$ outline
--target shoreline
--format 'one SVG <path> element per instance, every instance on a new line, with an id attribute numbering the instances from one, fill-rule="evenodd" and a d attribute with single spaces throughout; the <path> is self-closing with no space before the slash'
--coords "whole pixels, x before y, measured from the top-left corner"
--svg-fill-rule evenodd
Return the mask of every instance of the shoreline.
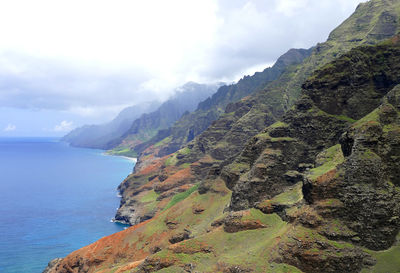
<path id="1" fill-rule="evenodd" d="M 120 155 L 110 154 L 106 152 L 101 153 L 106 156 L 111 156 L 123 158 L 133 162 L 136 164 L 137 162 L 137 158 L 125 156 Z"/>

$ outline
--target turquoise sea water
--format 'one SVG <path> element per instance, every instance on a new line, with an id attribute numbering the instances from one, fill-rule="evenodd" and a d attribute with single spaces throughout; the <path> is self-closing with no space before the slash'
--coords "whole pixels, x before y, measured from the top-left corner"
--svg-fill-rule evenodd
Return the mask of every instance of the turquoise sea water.
<path id="1" fill-rule="evenodd" d="M 132 170 L 134 163 L 126 159 L 102 155 L 102 151 L 70 147 L 66 144 L 53 139 L 43 138 L 0 138 L 0 272 L 11 273 L 31 273 L 42 272 L 50 259 L 63 256 L 102 237 L 122 230 L 124 226 L 109 222 L 115 213 L 119 203 L 116 189 L 119 184 Z"/>

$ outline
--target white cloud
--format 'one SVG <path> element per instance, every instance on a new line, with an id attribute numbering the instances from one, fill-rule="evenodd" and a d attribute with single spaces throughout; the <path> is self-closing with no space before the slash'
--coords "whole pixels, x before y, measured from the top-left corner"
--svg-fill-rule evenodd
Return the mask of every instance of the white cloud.
<path id="1" fill-rule="evenodd" d="M 108 109 L 137 104 L 157 98 L 165 99 L 178 86 L 189 80 L 204 82 L 224 80 L 229 81 L 258 70 L 264 64 L 273 63 L 279 56 L 292 47 L 309 47 L 326 39 L 330 31 L 352 13 L 360 0 L 271 0 L 267 1 L 245 0 L 151 0 L 147 1 L 129 0 L 110 1 L 106 0 L 35 0 L 0 1 L 0 35 L 2 39 L 0 46 L 0 106 L 34 109 L 53 109 L 72 112 L 87 116 L 110 113 Z"/>
<path id="2" fill-rule="evenodd" d="M 73 128 L 73 122 L 71 121 L 67 121 L 65 120 L 63 121 L 59 124 L 55 126 L 53 130 L 56 132 L 67 132 L 72 130 Z"/>
<path id="3" fill-rule="evenodd" d="M 17 127 L 16 126 L 12 124 L 8 124 L 4 129 L 3 131 L 6 132 L 10 132 L 15 131 Z"/>

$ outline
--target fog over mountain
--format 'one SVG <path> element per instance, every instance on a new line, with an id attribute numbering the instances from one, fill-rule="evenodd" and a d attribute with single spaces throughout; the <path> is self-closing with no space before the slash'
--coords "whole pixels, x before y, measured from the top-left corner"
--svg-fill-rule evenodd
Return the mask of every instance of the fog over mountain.
<path id="1" fill-rule="evenodd" d="M 238 79 L 245 74 L 251 74 L 272 64 L 289 48 L 308 48 L 327 37 L 330 30 L 351 14 L 360 0 L 341 0 L 331 1 L 309 0 L 297 1 L 289 0 L 264 2 L 251 0 L 243 1 L 212 0 L 198 1 L 171 0 L 167 2 L 159 0 L 149 1 L 120 1 L 116 4 L 108 1 L 59 1 L 41 0 L 37 1 L 18 0 L 0 3 L 0 33 L 2 37 L 0 48 L 0 135 L 61 135 L 71 129 L 84 124 L 110 121 L 121 110 L 125 107 L 155 100 L 165 101 L 171 94 L 171 90 L 189 81 L 208 83 L 221 81 L 230 82 Z M 28 123 L 24 121 L 28 115 L 32 120 Z"/>

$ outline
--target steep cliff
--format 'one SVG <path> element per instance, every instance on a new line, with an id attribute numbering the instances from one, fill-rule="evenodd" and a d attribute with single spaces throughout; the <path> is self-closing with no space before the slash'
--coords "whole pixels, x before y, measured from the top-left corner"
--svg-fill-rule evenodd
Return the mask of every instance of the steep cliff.
<path id="1" fill-rule="evenodd" d="M 154 207 L 150 212 L 145 207 L 138 194 L 153 189 L 158 195 L 158 201 L 181 192 L 194 185 L 197 179 L 202 179 L 212 167 L 219 165 L 221 161 L 239 153 L 248 139 L 267 126 L 271 124 L 284 113 L 283 108 L 271 106 L 272 97 L 277 95 L 273 92 L 260 92 L 253 98 L 245 97 L 238 102 L 227 105 L 225 112 L 219 119 L 215 121 L 202 133 L 183 148 L 171 155 L 167 152 L 176 138 L 169 136 L 146 149 L 141 155 L 135 168 L 135 172 L 122 183 L 119 188 L 122 196 L 121 205 L 114 219 L 126 223 L 134 224 L 150 218 L 159 208 Z M 310 52 L 302 50 L 291 50 L 277 61 L 277 67 L 288 65 L 285 69 L 292 69 L 294 62 L 303 60 L 297 52 Z M 164 185 L 168 184 L 172 180 L 170 186 L 156 186 L 160 181 Z M 244 83 L 240 81 L 237 86 L 243 87 Z M 243 82 L 249 82 L 252 78 L 248 78 Z M 188 165 L 197 162 L 193 167 Z M 222 91 L 220 87 L 216 94 Z M 197 126 L 194 121 L 193 126 Z"/>
<path id="2" fill-rule="evenodd" d="M 106 237 L 91 245 L 72 253 L 56 265 L 52 272 L 379 272 L 398 272 L 399 265 L 400 197 L 400 182 L 398 176 L 400 169 L 400 36 L 393 36 L 399 29 L 400 1 L 373 0 L 360 5 L 352 16 L 332 32 L 327 42 L 317 46 L 309 57 L 299 64 L 286 67 L 278 79 L 268 84 L 265 88 L 226 106 L 224 113 L 203 132 L 173 154 L 166 154 L 165 149 L 171 140 L 166 138 L 144 150 L 133 173 L 119 187 L 123 197 L 116 219 L 136 225 L 122 232 Z"/>
<path id="3" fill-rule="evenodd" d="M 348 50 L 362 44 L 371 44 L 378 41 L 378 38 L 385 38 L 393 32 L 371 37 L 369 30 L 375 29 L 377 25 L 385 25 L 384 15 L 389 10 L 399 9 L 400 3 L 393 1 L 386 1 L 384 6 L 381 1 L 371 1 L 360 5 L 352 16 L 332 32 L 327 42 L 318 45 L 313 51 L 310 57 L 306 58 L 299 64 L 287 61 L 283 62 L 288 65 L 278 79 L 269 83 L 264 89 L 254 92 L 251 96 L 247 96 L 235 103 L 228 104 L 223 114 L 202 133 L 174 154 L 167 154 L 175 137 L 169 136 L 146 149 L 139 158 L 135 172 L 122 183 L 119 188 L 123 197 L 121 201 L 121 205 L 115 218 L 120 221 L 135 224 L 154 215 L 156 210 L 148 211 L 138 199 L 138 193 L 153 188 L 143 185 L 162 182 L 170 176 L 174 176 L 177 169 L 190 168 L 191 178 L 174 183 L 163 196 L 171 196 L 184 190 L 183 184 L 188 185 L 193 185 L 198 181 L 213 181 L 215 174 L 221 173 L 221 167 L 230 163 L 242 150 L 247 142 L 255 135 L 280 118 L 291 106 L 300 93 L 301 86 L 313 70 L 317 69 Z M 206 190 L 207 183 L 202 183 L 199 190 Z M 353 32 L 353 36 L 342 34 Z M 294 60 L 302 61 L 301 57 Z M 286 56 L 281 58 L 287 60 Z M 150 165 L 155 167 L 150 169 Z"/>
<path id="4" fill-rule="evenodd" d="M 400 185 L 398 180 L 400 148 L 400 63 L 400 47 L 395 40 L 375 46 L 358 47 L 317 71 L 304 84 L 303 96 L 279 121 L 253 137 L 237 159 L 224 167 L 221 174 L 213 173 L 214 180 L 202 181 L 208 185 L 202 190 L 196 185 L 166 201 L 158 200 L 157 187 L 167 187 L 171 185 L 170 177 L 155 186 L 153 193 L 142 196 L 142 200 L 157 206 L 164 202 L 163 208 L 153 218 L 72 253 L 60 262 L 52 272 L 261 272 L 379 272 L 396 272 L 396 260 L 389 261 L 399 250 L 397 243 L 400 226 Z M 363 101 L 351 100 L 362 96 Z M 334 109 L 335 113 L 330 113 L 328 109 Z"/>
<path id="5" fill-rule="evenodd" d="M 163 156 L 175 152 L 185 144 L 191 141 L 209 127 L 213 121 L 217 120 L 224 112 L 224 110 L 229 103 L 235 102 L 257 91 L 262 89 L 270 82 L 278 78 L 285 69 L 290 66 L 302 62 L 302 60 L 310 55 L 311 49 L 307 50 L 303 49 L 291 49 L 279 58 L 271 68 L 267 68 L 261 72 L 257 72 L 251 76 L 245 76 L 235 84 L 221 86 L 214 95 L 198 104 L 197 110 L 191 113 L 187 113 L 180 118 L 175 124 L 166 130 L 159 131 L 157 135 L 149 141 L 135 147 L 134 150 L 140 153 L 150 146 L 162 142 L 162 147 L 158 152 L 158 156 Z"/>

